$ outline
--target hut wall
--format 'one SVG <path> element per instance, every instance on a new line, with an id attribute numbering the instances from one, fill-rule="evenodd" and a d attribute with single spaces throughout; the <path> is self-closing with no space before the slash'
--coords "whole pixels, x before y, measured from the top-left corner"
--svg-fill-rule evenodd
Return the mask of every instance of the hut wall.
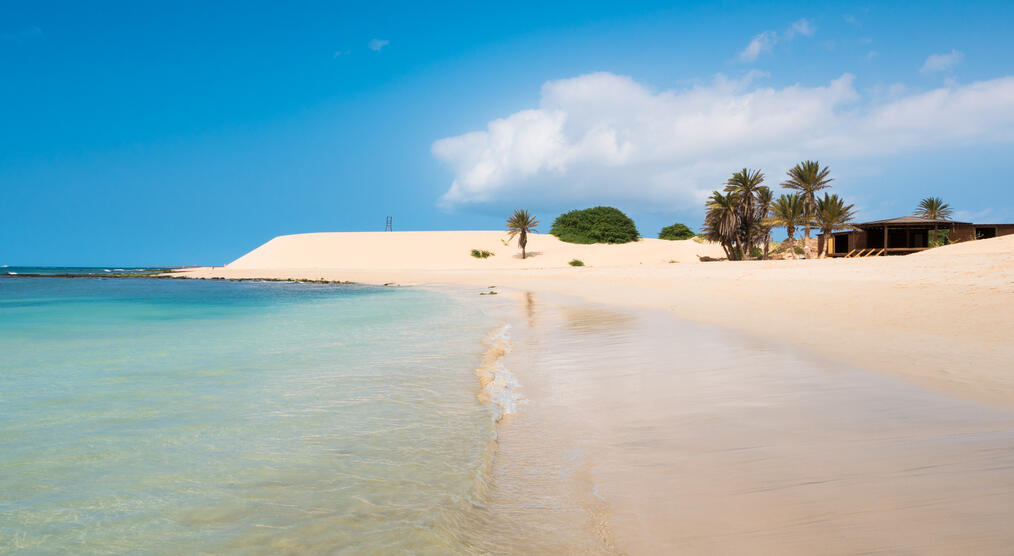
<path id="1" fill-rule="evenodd" d="M 994 226 L 996 228 L 997 234 L 996 232 L 997 237 L 1006 235 L 1010 235 L 1014 234 L 1014 224 L 999 224 Z"/>
<path id="2" fill-rule="evenodd" d="M 975 239 L 975 225 L 964 223 L 954 223 L 948 239 L 953 242 L 960 241 L 969 241 Z"/>
<path id="3" fill-rule="evenodd" d="M 858 230 L 850 232 L 850 250 L 855 249 L 867 249 L 867 232 L 862 230 Z"/>

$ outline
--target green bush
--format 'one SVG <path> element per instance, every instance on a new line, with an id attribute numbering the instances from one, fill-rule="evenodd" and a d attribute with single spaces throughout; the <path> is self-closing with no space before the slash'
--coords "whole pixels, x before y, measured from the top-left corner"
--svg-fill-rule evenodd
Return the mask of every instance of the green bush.
<path id="1" fill-rule="evenodd" d="M 796 246 L 794 246 L 794 253 L 798 255 L 802 255 L 806 252 L 805 251 L 802 247 Z"/>
<path id="2" fill-rule="evenodd" d="M 749 253 L 751 258 L 761 258 L 763 254 L 763 251 L 758 247 L 751 247 L 750 251 Z"/>
<path id="3" fill-rule="evenodd" d="M 687 226 L 681 223 L 675 223 L 675 224 L 662 228 L 658 235 L 658 239 L 673 240 L 687 240 L 695 237 L 695 233 Z"/>
<path id="4" fill-rule="evenodd" d="M 489 251 L 484 250 L 472 249 L 471 254 L 472 257 L 485 259 L 491 256 L 494 256 L 495 254 Z"/>
<path id="5" fill-rule="evenodd" d="M 600 206 L 588 209 L 571 211 L 557 217 L 552 226 L 549 233 L 565 242 L 582 244 L 605 243 L 617 244 L 635 241 L 639 238 L 639 234 L 632 219 L 619 210 L 612 207 Z"/>
<path id="6" fill-rule="evenodd" d="M 584 266 L 584 264 L 582 260 L 577 259 L 573 259 L 567 263 L 571 266 L 577 267 Z"/>

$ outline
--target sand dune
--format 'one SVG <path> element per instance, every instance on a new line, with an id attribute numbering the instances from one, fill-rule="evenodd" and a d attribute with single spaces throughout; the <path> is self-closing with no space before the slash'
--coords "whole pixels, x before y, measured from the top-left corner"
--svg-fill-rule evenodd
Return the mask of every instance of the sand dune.
<path id="1" fill-rule="evenodd" d="M 579 259 L 589 266 L 609 267 L 676 262 L 697 263 L 699 256 L 721 257 L 725 254 L 719 246 L 691 241 L 671 241 L 646 238 L 637 242 L 619 245 L 578 245 L 565 243 L 548 234 L 531 234 L 528 243 L 528 258 L 523 260 L 515 241 L 506 245 L 507 233 L 498 231 L 441 231 L 435 232 L 402 232 L 316 233 L 278 236 L 228 265 L 228 269 L 431 269 L 469 269 L 480 270 L 567 267 L 570 260 Z M 495 254 L 487 259 L 478 259 L 469 255 L 472 249 L 485 250 Z"/>

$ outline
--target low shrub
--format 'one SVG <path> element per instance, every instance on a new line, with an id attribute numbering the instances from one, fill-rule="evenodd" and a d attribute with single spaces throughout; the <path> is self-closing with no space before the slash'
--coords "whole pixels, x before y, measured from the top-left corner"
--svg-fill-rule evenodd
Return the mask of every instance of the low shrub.
<path id="1" fill-rule="evenodd" d="M 675 223 L 675 224 L 662 228 L 658 235 L 658 239 L 673 240 L 685 240 L 694 238 L 696 234 L 687 226 L 681 223 Z"/>
<path id="2" fill-rule="evenodd" d="M 577 267 L 584 266 L 584 264 L 582 260 L 578 259 L 574 259 L 567 263 L 571 266 Z"/>
<path id="3" fill-rule="evenodd" d="M 471 249 L 471 256 L 477 258 L 485 259 L 491 256 L 494 256 L 495 254 L 489 251 L 485 250 Z"/>
<path id="4" fill-rule="evenodd" d="M 763 254 L 763 251 L 758 247 L 751 247 L 749 254 L 751 258 L 761 258 Z"/>
<path id="5" fill-rule="evenodd" d="M 605 243 L 615 244 L 636 241 L 640 236 L 632 219 L 617 209 L 612 207 L 601 206 L 587 209 L 570 211 L 557 217 L 552 226 L 549 233 L 565 242 L 582 244 Z"/>

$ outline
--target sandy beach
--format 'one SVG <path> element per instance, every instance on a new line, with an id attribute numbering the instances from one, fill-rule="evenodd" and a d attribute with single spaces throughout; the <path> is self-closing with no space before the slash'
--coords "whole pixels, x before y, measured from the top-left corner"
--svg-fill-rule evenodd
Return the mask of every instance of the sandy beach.
<path id="1" fill-rule="evenodd" d="M 700 258 L 722 256 L 717 246 L 688 241 L 643 240 L 629 245 L 568 245 L 546 235 L 532 236 L 526 260 L 496 232 L 411 232 L 382 234 L 310 234 L 277 238 L 223 268 L 188 269 L 181 274 L 191 278 L 324 279 L 395 285 L 450 285 L 469 295 L 498 290 L 497 302 L 512 309 L 517 347 L 506 362 L 517 374 L 528 402 L 501 424 L 498 480 L 513 487 L 502 506 L 513 507 L 526 490 L 517 468 L 535 468 L 569 476 L 566 487 L 541 486 L 540 495 L 565 507 L 584 507 L 580 523 L 601 541 L 602 552 L 649 553 L 851 553 L 876 551 L 926 553 L 1001 553 L 1014 539 L 1005 526 L 1014 494 L 1011 456 L 1004 450 L 1014 439 L 1014 379 L 1010 372 L 1014 351 L 1007 336 L 1014 326 L 1014 236 L 959 244 L 905 257 L 702 263 Z M 575 545 L 546 545 L 546 552 L 573 552 Z M 470 257 L 471 248 L 495 252 L 488 260 Z M 518 522 L 538 523 L 538 510 Z M 566 264 L 577 257 L 587 265 L 575 268 Z"/>
<path id="2" fill-rule="evenodd" d="M 563 294 L 593 302 L 665 310 L 682 319 L 718 325 L 748 333 L 773 343 L 795 346 L 835 360 L 896 376 L 954 395 L 1014 408 L 1014 377 L 1009 372 L 1014 349 L 1007 335 L 1014 329 L 1014 236 L 948 246 L 908 257 L 700 263 L 699 257 L 722 257 L 718 245 L 650 239 L 623 245 L 571 245 L 543 233 L 529 238 L 529 258 L 521 260 L 517 247 L 504 245 L 502 231 L 301 234 L 276 238 L 224 267 L 189 269 L 179 274 L 193 278 L 271 278 L 318 279 L 401 285 L 448 284 L 483 289 L 492 285 L 513 291 Z M 486 260 L 470 257 L 470 249 L 488 250 L 496 254 Z M 566 263 L 580 258 L 587 266 L 574 268 Z"/>

